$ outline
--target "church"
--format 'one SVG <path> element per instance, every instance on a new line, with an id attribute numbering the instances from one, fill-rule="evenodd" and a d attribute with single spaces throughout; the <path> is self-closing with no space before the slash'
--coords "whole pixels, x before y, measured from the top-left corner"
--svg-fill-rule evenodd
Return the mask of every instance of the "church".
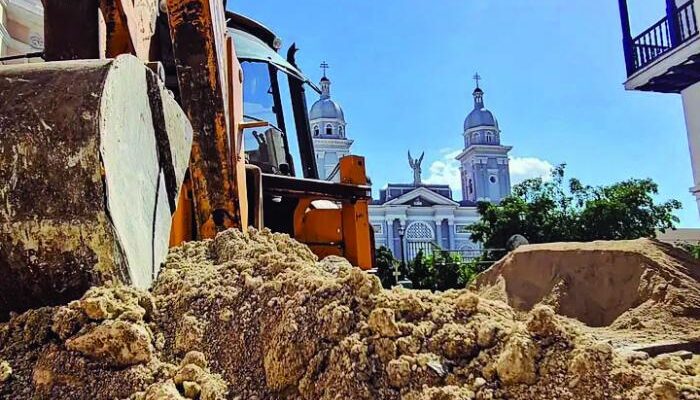
<path id="1" fill-rule="evenodd" d="M 438 246 L 442 249 L 461 254 L 466 259 L 481 255 L 481 245 L 471 241 L 468 226 L 480 218 L 476 208 L 477 202 L 486 201 L 497 203 L 511 193 L 511 187 L 508 154 L 512 147 L 501 144 L 501 131 L 497 120 L 491 111 L 485 107 L 484 92 L 479 86 L 480 76 L 475 74 L 476 87 L 473 92 L 473 107 L 464 121 L 461 132 L 463 149 L 455 158 L 460 164 L 461 200 L 456 199 L 449 185 L 424 183 L 422 179 L 422 165 L 424 154 L 415 158 L 408 152 L 408 163 L 414 177 L 410 183 L 389 183 L 379 191 L 379 198 L 373 200 L 369 207 L 369 216 L 374 232 L 376 247 L 384 246 L 390 249 L 397 259 L 412 260 L 420 250 L 430 252 Z M 339 159 L 351 153 L 352 140 L 347 137 L 347 124 L 342 107 L 331 96 L 331 82 L 326 73 L 328 66 L 325 62 L 320 65 L 324 72 L 320 82 L 322 93 L 311 107 L 309 113 L 319 177 L 324 180 L 339 181 L 338 166 Z"/>
<path id="2" fill-rule="evenodd" d="M 452 189 L 447 185 L 422 183 L 422 155 L 416 160 L 408 153 L 409 165 L 413 172 L 413 183 L 390 183 L 380 190 L 379 198 L 373 201 L 369 208 L 370 220 L 375 233 L 375 245 L 388 247 L 397 259 L 413 260 L 420 249 L 429 253 L 438 246 L 442 249 L 461 254 L 466 259 L 478 256 L 481 249 L 480 244 L 471 241 L 468 226 L 480 219 L 475 205 L 480 201 L 498 202 L 510 194 L 511 189 L 508 154 L 512 147 L 501 144 L 501 133 L 497 119 L 484 105 L 484 92 L 479 86 L 480 76 L 476 74 L 476 87 L 472 94 L 474 105 L 465 120 L 462 131 L 463 149 L 456 158 L 460 165 L 462 201 L 458 201 L 453 196 Z"/>

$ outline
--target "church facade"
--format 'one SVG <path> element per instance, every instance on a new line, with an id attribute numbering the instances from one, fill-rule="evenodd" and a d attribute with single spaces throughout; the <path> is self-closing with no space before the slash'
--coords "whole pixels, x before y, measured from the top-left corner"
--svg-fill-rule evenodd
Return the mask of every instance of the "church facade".
<path id="1" fill-rule="evenodd" d="M 479 86 L 480 77 L 476 74 L 477 86 L 473 93 L 474 106 L 464 121 L 462 133 L 464 149 L 456 158 L 460 165 L 462 200 L 456 200 L 449 185 L 425 184 L 421 180 L 422 156 L 415 160 L 409 152 L 409 164 L 413 173 L 413 183 L 390 183 L 380 190 L 379 198 L 373 201 L 369 208 L 370 220 L 375 233 L 375 245 L 388 247 L 397 259 L 412 260 L 420 250 L 429 253 L 438 248 L 461 254 L 466 259 L 478 256 L 481 251 L 481 245 L 471 241 L 468 226 L 480 219 L 476 206 L 478 201 L 488 201 L 496 203 L 510 194 L 511 189 L 508 154 L 512 147 L 501 145 L 501 132 L 497 121 L 492 112 L 485 108 L 483 91 Z"/>

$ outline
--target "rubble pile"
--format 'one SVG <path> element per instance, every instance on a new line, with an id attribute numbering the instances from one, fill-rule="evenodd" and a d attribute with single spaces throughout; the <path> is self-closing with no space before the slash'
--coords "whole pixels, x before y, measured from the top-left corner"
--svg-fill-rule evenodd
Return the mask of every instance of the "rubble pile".
<path id="1" fill-rule="evenodd" d="M 195 398 L 205 400 L 225 399 L 228 387 L 219 376 L 210 372 L 202 353 L 190 352 L 178 361 L 165 362 L 156 355 L 162 347 L 152 323 L 155 312 L 154 299 L 146 292 L 127 287 L 119 286 L 107 288 L 92 288 L 81 299 L 60 307 L 45 307 L 12 317 L 8 323 L 0 324 L 0 399 L 114 399 L 157 400 Z"/>
<path id="2" fill-rule="evenodd" d="M 438 293 L 400 289 L 383 290 L 377 278 L 349 265 L 345 260 L 333 256 L 320 261 L 304 246 L 284 235 L 253 231 L 248 234 L 229 229 L 213 240 L 189 243 L 172 251 L 150 294 L 125 287 L 93 288 L 80 300 L 65 306 L 28 311 L 0 325 L 0 398 L 141 399 L 189 398 L 194 399 L 436 399 L 688 399 L 700 397 L 700 356 L 668 355 L 653 357 L 641 352 L 620 353 L 607 343 L 598 341 L 578 322 L 556 315 L 553 307 L 540 304 L 523 314 L 505 303 L 464 290 Z"/>

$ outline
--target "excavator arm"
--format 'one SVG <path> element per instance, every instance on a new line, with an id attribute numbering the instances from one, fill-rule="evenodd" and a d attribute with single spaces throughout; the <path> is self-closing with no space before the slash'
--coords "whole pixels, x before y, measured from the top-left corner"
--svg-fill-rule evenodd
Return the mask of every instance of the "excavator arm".
<path id="1" fill-rule="evenodd" d="M 173 55 L 177 70 L 181 105 L 189 117 L 195 133 L 193 142 L 189 174 L 192 187 L 195 219 L 199 228 L 197 238 L 213 238 L 217 232 L 232 227 L 241 227 L 241 211 L 235 204 L 240 200 L 233 186 L 238 166 L 231 150 L 236 148 L 236 144 L 230 142 L 237 137 L 229 133 L 236 128 L 237 119 L 229 113 L 229 107 L 235 109 L 236 103 L 229 104 L 230 79 L 235 71 L 237 79 L 240 70 L 229 72 L 228 67 L 236 68 L 232 55 L 226 50 L 232 51 L 232 46 L 226 46 L 224 7 L 221 1 L 195 0 L 167 0 L 168 18 L 173 47 Z"/>

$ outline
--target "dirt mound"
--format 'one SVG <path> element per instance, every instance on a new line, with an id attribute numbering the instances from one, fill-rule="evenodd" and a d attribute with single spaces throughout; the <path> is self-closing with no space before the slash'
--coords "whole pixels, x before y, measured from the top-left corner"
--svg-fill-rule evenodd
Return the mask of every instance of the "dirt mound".
<path id="1" fill-rule="evenodd" d="M 604 326 L 640 328 L 657 326 L 663 330 L 663 325 L 669 322 L 680 322 L 679 329 L 687 325 L 687 333 L 699 335 L 700 301 L 700 265 L 684 253 L 667 244 L 647 239 L 628 241 L 577 243 L 559 243 L 521 246 L 478 277 L 475 286 L 480 293 L 488 297 L 501 299 L 517 310 L 531 310 L 537 303 L 552 306 L 558 314 L 569 316 L 594 327 Z"/>
<path id="2" fill-rule="evenodd" d="M 129 290 L 125 301 L 119 293 L 127 289 L 95 289 L 108 305 L 96 307 L 91 295 L 66 307 L 30 311 L 0 326 L 0 378 L 6 361 L 10 374 L 0 386 L 0 397 L 16 399 L 35 398 L 156 398 L 222 398 L 227 383 L 229 399 L 477 399 L 532 399 L 536 398 L 585 399 L 671 399 L 700 397 L 700 356 L 652 358 L 640 354 L 621 356 L 609 344 L 599 343 L 569 320 L 558 317 L 549 306 L 536 306 L 522 319 L 505 303 L 487 299 L 465 290 L 434 294 L 426 291 L 382 290 L 377 278 L 364 273 L 336 257 L 320 261 L 305 247 L 283 235 L 252 231 L 249 235 L 227 230 L 212 241 L 189 243 L 173 251 L 152 290 L 152 296 Z M 62 355 L 63 359 L 43 360 L 49 351 Z M 113 326 L 121 320 L 127 325 L 123 329 Z M 33 340 L 35 331 L 47 332 Z M 29 320 L 42 329 L 28 327 Z"/>
<path id="3" fill-rule="evenodd" d="M 149 400 L 184 399 L 187 394 L 196 391 L 202 394 L 201 399 L 224 399 L 227 391 L 226 385 L 220 377 L 208 371 L 203 354 L 194 352 L 185 355 L 179 363 L 168 363 L 155 356 L 162 343 L 154 333 L 152 322 L 155 313 L 154 300 L 148 293 L 128 287 L 92 288 L 79 300 L 62 307 L 49 307 L 30 311 L 12 318 L 7 324 L 0 324 L 0 399 L 120 399 Z"/>

